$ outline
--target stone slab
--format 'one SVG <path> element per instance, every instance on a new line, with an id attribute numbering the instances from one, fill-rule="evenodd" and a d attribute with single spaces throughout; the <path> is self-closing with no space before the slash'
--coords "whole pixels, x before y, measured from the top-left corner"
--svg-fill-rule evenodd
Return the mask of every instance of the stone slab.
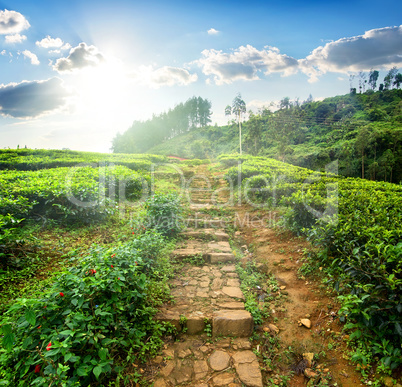
<path id="1" fill-rule="evenodd" d="M 252 317 L 250 313 L 244 310 L 221 310 L 216 312 L 215 312 L 212 318 L 212 331 L 214 337 L 219 336 L 227 336 L 248 337 L 252 334 L 254 325 Z"/>
<path id="2" fill-rule="evenodd" d="M 225 286 L 222 288 L 222 292 L 230 297 L 239 299 L 244 300 L 245 298 L 243 293 L 239 287 L 229 286 Z"/>
<path id="3" fill-rule="evenodd" d="M 215 264 L 219 262 L 225 263 L 228 262 L 232 262 L 235 260 L 235 256 L 231 253 L 225 253 L 221 252 L 223 253 L 209 253 L 209 259 L 211 263 L 211 264 Z"/>
<path id="4" fill-rule="evenodd" d="M 230 357 L 228 353 L 224 351 L 220 350 L 216 350 L 209 358 L 209 363 L 211 368 L 215 371 L 221 371 L 225 369 L 229 366 L 230 362 Z"/>
<path id="5" fill-rule="evenodd" d="M 222 272 L 231 273 L 232 271 L 232 273 L 236 272 L 236 269 L 235 265 L 225 265 L 227 266 L 223 266 L 221 269 Z"/>
<path id="6" fill-rule="evenodd" d="M 260 369 L 257 357 L 251 350 L 236 352 L 233 356 L 234 365 L 237 373 L 242 383 L 247 386 L 252 387 L 263 387 L 261 370 Z"/>
<path id="7" fill-rule="evenodd" d="M 186 249 L 182 249 L 174 250 L 171 255 L 177 259 L 182 259 L 187 258 L 198 257 L 200 256 L 205 259 L 208 259 L 209 255 L 204 251 L 190 248 Z"/>
<path id="8" fill-rule="evenodd" d="M 156 320 L 162 322 L 168 322 L 172 324 L 179 331 L 181 331 L 180 316 L 179 312 L 177 312 L 169 310 L 161 310 L 156 314 L 155 319 Z"/>
<path id="9" fill-rule="evenodd" d="M 238 302 L 232 301 L 234 302 L 229 302 L 217 304 L 217 305 L 220 309 L 239 310 L 244 310 L 245 308 L 244 303 L 242 302 Z"/>
<path id="10" fill-rule="evenodd" d="M 218 242 L 209 242 L 207 246 L 209 251 L 214 252 L 227 253 L 231 253 L 232 251 L 232 250 L 228 241 L 222 241 Z"/>

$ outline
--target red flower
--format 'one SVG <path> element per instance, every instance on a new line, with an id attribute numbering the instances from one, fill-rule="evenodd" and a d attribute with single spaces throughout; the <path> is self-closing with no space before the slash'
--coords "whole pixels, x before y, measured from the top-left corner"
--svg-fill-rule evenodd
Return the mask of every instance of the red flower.
<path id="1" fill-rule="evenodd" d="M 35 368 L 34 373 L 40 373 L 41 367 L 40 365 L 36 365 Z"/>
<path id="2" fill-rule="evenodd" d="M 112 258 L 115 257 L 116 254 L 112 254 L 111 256 Z"/>
<path id="3" fill-rule="evenodd" d="M 118 277 L 118 280 L 120 280 L 120 277 Z"/>
<path id="4" fill-rule="evenodd" d="M 41 325 L 39 325 L 37 329 L 40 329 L 41 327 Z"/>
<path id="5" fill-rule="evenodd" d="M 137 261 L 135 261 L 135 265 L 137 265 Z"/>
<path id="6" fill-rule="evenodd" d="M 58 294 L 62 297 L 64 297 L 64 293 L 62 292 L 61 292 Z"/>
<path id="7" fill-rule="evenodd" d="M 132 234 L 135 234 L 135 232 L 132 232 Z"/>
<path id="8" fill-rule="evenodd" d="M 52 344 L 50 341 L 46 348 L 46 349 L 48 352 L 51 348 Z"/>
<path id="9" fill-rule="evenodd" d="M 111 265 L 111 268 L 113 268 L 113 265 Z"/>

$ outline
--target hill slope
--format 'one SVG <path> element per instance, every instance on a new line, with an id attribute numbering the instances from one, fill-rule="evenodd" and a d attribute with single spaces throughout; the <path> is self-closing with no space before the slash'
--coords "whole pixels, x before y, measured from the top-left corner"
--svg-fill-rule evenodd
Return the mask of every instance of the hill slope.
<path id="1" fill-rule="evenodd" d="M 313 169 L 321 169 L 331 162 L 337 160 L 339 164 L 339 173 L 349 176 L 400 183 L 402 179 L 402 90 L 395 89 L 375 92 L 370 90 L 362 94 L 353 93 L 329 98 L 318 102 L 293 103 L 287 98 L 283 99 L 279 110 L 273 112 L 268 109 L 263 109 L 257 114 L 250 113 L 249 118 L 242 125 L 243 152 L 254 155 L 268 156 L 297 165 Z M 214 158 L 223 153 L 239 152 L 237 123 L 233 122 L 226 126 L 206 126 L 185 131 L 174 137 L 164 139 L 158 144 L 145 150 L 149 153 L 171 155 L 188 158 Z"/>

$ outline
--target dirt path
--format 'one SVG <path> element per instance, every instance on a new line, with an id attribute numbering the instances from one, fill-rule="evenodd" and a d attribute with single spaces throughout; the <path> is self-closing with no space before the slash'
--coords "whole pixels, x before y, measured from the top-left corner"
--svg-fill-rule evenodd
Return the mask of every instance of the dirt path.
<path id="1" fill-rule="evenodd" d="M 146 371 L 150 383 L 154 382 L 154 387 L 181 386 L 211 387 L 216 386 L 269 386 L 274 385 L 301 386 L 310 385 L 357 386 L 362 385 L 353 367 L 344 358 L 347 351 L 344 335 L 336 317 L 337 307 L 334 301 L 315 283 L 298 274 L 304 248 L 309 248 L 306 242 L 289 234 L 279 234 L 270 224 L 275 215 L 229 201 L 231 197 L 225 182 L 217 171 L 213 174 L 203 165 L 195 168 L 193 176 L 187 181 L 186 196 L 190 203 L 189 228 L 182 233 L 182 240 L 172 254 L 178 265 L 177 275 L 170 285 L 175 302 L 162 307 L 157 317 L 160 321 L 170 321 L 181 333 L 167 342 L 162 353 L 149 364 Z M 235 265 L 238 260 L 236 246 L 241 246 L 242 254 L 240 261 L 244 265 L 251 260 L 255 261 L 259 270 L 267 275 L 271 285 L 261 284 L 261 308 L 268 309 L 269 315 L 260 326 L 256 326 L 250 313 L 245 310 L 244 297 Z"/>

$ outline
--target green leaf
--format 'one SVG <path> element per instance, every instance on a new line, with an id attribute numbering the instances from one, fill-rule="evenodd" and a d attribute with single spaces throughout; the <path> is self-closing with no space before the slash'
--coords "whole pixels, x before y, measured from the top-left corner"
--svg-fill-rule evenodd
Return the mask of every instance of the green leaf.
<path id="1" fill-rule="evenodd" d="M 87 376 L 88 374 L 88 367 L 86 366 L 82 366 L 78 368 L 77 373 L 78 376 Z"/>
<path id="2" fill-rule="evenodd" d="M 3 325 L 2 329 L 2 333 L 5 335 L 7 334 L 11 334 L 12 332 L 12 326 L 9 324 L 5 324 L 7 325 Z"/>
<path id="3" fill-rule="evenodd" d="M 22 349 L 27 349 L 28 347 L 32 342 L 32 337 L 27 337 L 23 342 L 22 347 L 24 348 Z"/>
<path id="4" fill-rule="evenodd" d="M 27 322 L 31 325 L 35 325 L 36 323 L 36 317 L 32 309 L 27 309 L 25 312 L 25 318 Z"/>
<path id="5" fill-rule="evenodd" d="M 108 351 L 106 348 L 101 348 L 100 350 L 99 348 L 98 354 L 101 360 L 104 361 L 106 360 Z"/>
<path id="6" fill-rule="evenodd" d="M 4 336 L 2 342 L 3 346 L 7 351 L 11 351 L 16 338 L 15 339 L 15 335 L 13 333 L 9 333 L 5 335 Z"/>
<path id="7" fill-rule="evenodd" d="M 72 363 L 74 363 L 80 360 L 80 357 L 75 355 L 74 355 L 68 360 Z"/>
<path id="8" fill-rule="evenodd" d="M 74 355 L 70 352 L 69 352 L 65 354 L 64 357 L 64 362 L 66 362 Z"/>
<path id="9" fill-rule="evenodd" d="M 95 376 L 97 380 L 102 372 L 102 367 L 98 365 L 99 366 L 96 366 L 93 370 L 94 376 L 95 374 Z"/>
<path id="10" fill-rule="evenodd" d="M 74 334 L 74 332 L 70 330 L 63 330 L 65 331 L 61 331 L 60 334 L 60 335 L 64 335 L 69 336 L 67 335 L 73 336 Z"/>
<path id="11" fill-rule="evenodd" d="M 109 338 L 104 338 L 106 339 L 102 340 L 102 346 L 106 346 L 109 345 L 109 344 L 114 342 L 115 341 Z"/>

